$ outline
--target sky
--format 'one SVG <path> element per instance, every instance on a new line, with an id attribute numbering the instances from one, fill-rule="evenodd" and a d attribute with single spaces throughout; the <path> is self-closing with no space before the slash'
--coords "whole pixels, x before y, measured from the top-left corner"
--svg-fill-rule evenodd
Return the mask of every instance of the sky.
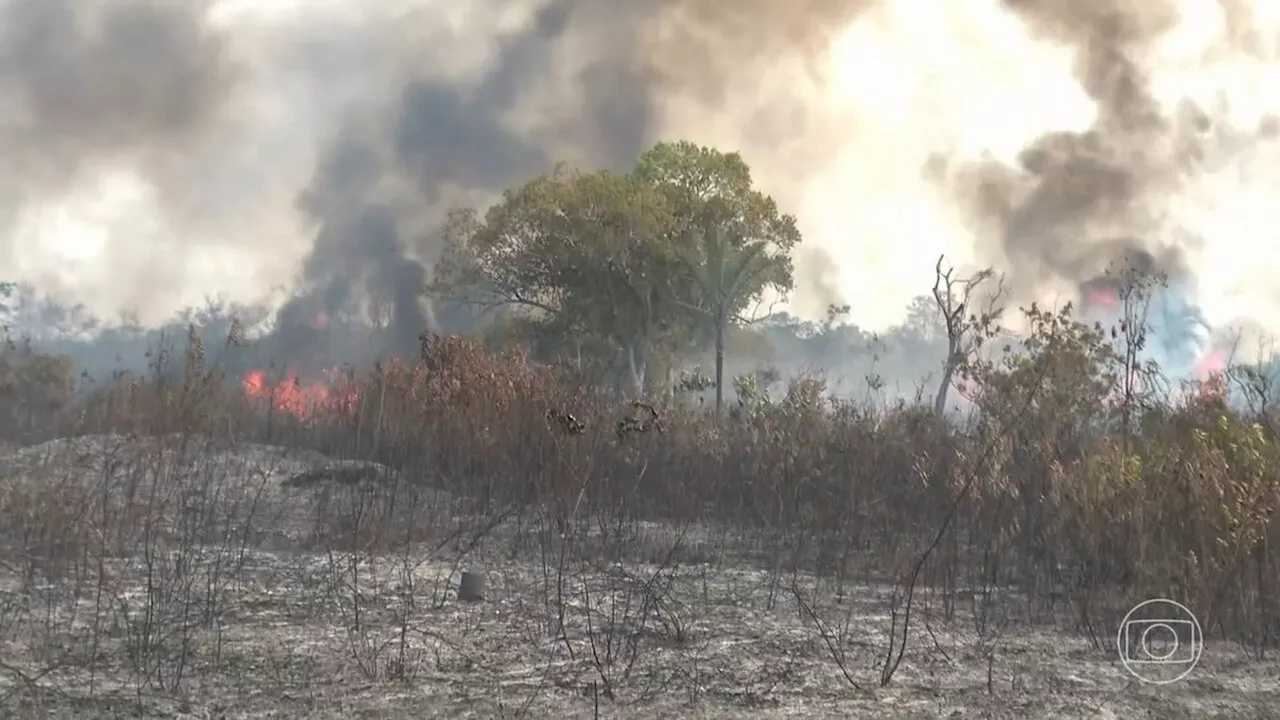
<path id="1" fill-rule="evenodd" d="M 431 229 L 449 205 L 490 203 L 504 187 L 548 169 L 553 161 L 620 168 L 654 140 L 683 138 L 744 154 L 760 186 L 797 217 L 804 237 L 790 310 L 817 319 L 829 304 L 850 304 L 849 320 L 874 331 L 900 323 L 911 297 L 930 291 L 939 254 L 963 268 L 993 267 L 1008 274 L 1019 300 L 1065 303 L 1088 280 L 1131 249 L 1157 255 L 1215 327 L 1242 326 L 1258 333 L 1280 330 L 1280 225 L 1273 220 L 1280 198 L 1280 3 L 1257 0 L 1155 0 L 1121 11 L 1100 0 L 746 0 L 728 5 L 707 0 L 482 0 L 473 3 L 308 1 L 0 0 L 0 145 L 11 149 L 0 162 L 0 273 L 109 318 L 130 310 L 149 323 L 213 295 L 240 302 L 279 300 L 292 288 L 360 268 L 365 231 L 332 232 L 337 216 L 384 206 L 394 221 L 393 251 L 429 263 Z"/>

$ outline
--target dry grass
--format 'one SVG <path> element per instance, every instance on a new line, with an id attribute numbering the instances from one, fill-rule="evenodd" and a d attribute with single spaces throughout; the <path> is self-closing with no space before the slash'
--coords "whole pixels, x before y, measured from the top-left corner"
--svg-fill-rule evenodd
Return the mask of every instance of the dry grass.
<path id="1" fill-rule="evenodd" d="M 0 701 L 8 716 L 289 717 L 622 717 L 939 717 L 1119 717 L 1138 710 L 1164 717 L 1264 717 L 1280 698 L 1275 661 L 1276 524 L 1270 522 L 1278 447 L 1265 429 L 1210 399 L 1147 412 L 1142 430 L 1118 442 L 1061 397 L 1068 385 L 1018 386 L 996 421 L 957 434 L 917 407 L 830 406 L 815 383 L 796 383 L 786 399 L 718 422 L 693 409 L 663 406 L 655 417 L 459 338 L 425 343 L 421 364 L 382 366 L 333 396 L 352 399 L 300 420 L 245 397 L 233 383 L 186 357 L 185 379 L 123 380 L 55 413 L 15 403 L 10 434 L 25 446 L 0 457 Z M 1113 633 L 1128 606 L 1153 595 L 1177 598 L 1195 609 L 1210 642 L 1196 673 L 1174 686 L 1148 687 L 1133 681 L 1117 663 Z M 461 569 L 485 571 L 491 592 L 481 604 L 458 603 L 452 594 Z"/>

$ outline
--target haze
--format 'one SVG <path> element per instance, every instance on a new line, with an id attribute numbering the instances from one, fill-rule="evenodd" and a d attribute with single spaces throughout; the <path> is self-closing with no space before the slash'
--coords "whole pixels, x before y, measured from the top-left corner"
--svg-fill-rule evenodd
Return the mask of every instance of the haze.
<path id="1" fill-rule="evenodd" d="M 851 321 L 872 331 L 900 323 L 910 298 L 929 290 L 936 256 L 1008 272 L 1020 299 L 1069 301 L 1082 283 L 1130 249 L 1149 249 L 1181 281 L 1212 325 L 1280 330 L 1280 294 L 1270 277 L 1280 266 L 1280 231 L 1271 216 L 1280 203 L 1280 5 L 1262 0 L 1111 2 L 1096 0 L 826 0 L 720 3 L 705 0 L 581 0 L 382 3 L 225 0 L 221 3 L 84 0 L 8 0 L 0 4 L 0 222 L 0 274 L 107 317 L 131 310 L 150 323 L 214 294 L 240 303 L 268 300 L 309 279 L 348 269 L 363 252 L 359 234 L 316 242 L 333 209 L 379 201 L 393 209 L 402 252 L 429 265 L 433 224 L 449 205 L 487 203 L 504 187 L 550 168 L 554 161 L 623 168 L 652 140 L 680 137 L 744 154 L 762 187 L 798 218 L 805 236 L 792 312 L 819 318 L 829 303 L 849 303 Z"/>

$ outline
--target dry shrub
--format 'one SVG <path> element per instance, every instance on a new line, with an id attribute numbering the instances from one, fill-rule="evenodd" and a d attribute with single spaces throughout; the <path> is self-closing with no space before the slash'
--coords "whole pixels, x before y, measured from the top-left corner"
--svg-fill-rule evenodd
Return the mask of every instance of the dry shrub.
<path id="1" fill-rule="evenodd" d="M 128 378 L 99 390 L 79 408 L 77 432 L 178 433 L 309 446 L 333 456 L 371 460 L 393 467 L 405 488 L 448 490 L 476 514 L 511 506 L 541 508 L 562 523 L 648 518 L 730 524 L 767 550 L 763 558 L 774 570 L 808 569 L 843 577 L 855 567 L 894 571 L 904 554 L 917 553 L 955 502 L 959 513 L 925 578 L 944 587 L 1003 586 L 1023 589 L 1034 604 L 1071 606 L 1079 623 L 1136 594 L 1179 597 L 1198 607 L 1206 625 L 1239 638 L 1280 623 L 1273 601 L 1277 574 L 1275 510 L 1280 448 L 1265 422 L 1229 408 L 1211 391 L 1174 406 L 1145 405 L 1139 422 L 1126 436 L 1118 432 L 1108 394 L 1109 356 L 1097 349 L 1098 334 L 1063 329 L 1060 320 L 1040 318 L 1054 337 L 1019 362 L 985 368 L 984 416 L 961 430 L 910 403 L 883 408 L 832 400 L 820 378 L 799 378 L 781 398 L 746 397 L 730 418 L 715 419 L 701 410 L 675 405 L 659 408 L 660 420 L 642 432 L 619 432 L 638 410 L 614 397 L 593 391 L 557 369 L 532 365 L 516 354 L 494 354 L 473 338 L 426 338 L 416 362 L 389 361 L 360 376 L 350 372 L 333 395 L 351 399 L 299 420 L 245 398 L 238 384 L 213 372 L 188 373 L 183 382 Z M 10 532 L 34 537 L 75 536 L 76 501 L 5 487 L 0 513 Z M 69 368 L 56 360 L 4 360 L 3 373 L 46 377 L 49 390 L 7 417 L 11 429 L 45 423 L 42 409 L 64 399 Z M 395 513 L 380 500 L 369 503 L 360 527 L 333 526 L 331 532 L 363 537 L 393 523 Z M 580 429 L 553 419 L 569 415 Z"/>
<path id="2" fill-rule="evenodd" d="M 0 437 L 29 439 L 55 424 L 60 414 L 71 401 L 75 390 L 76 376 L 72 361 L 67 357 L 46 355 L 33 352 L 29 347 L 6 344 L 0 351 Z"/>

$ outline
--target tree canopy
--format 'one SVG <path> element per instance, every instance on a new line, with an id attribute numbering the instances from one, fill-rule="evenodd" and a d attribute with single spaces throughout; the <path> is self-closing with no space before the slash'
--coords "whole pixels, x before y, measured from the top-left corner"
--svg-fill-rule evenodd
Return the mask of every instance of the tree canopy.
<path id="1" fill-rule="evenodd" d="M 433 292 L 505 312 L 509 323 L 519 324 L 546 348 L 588 347 L 593 361 L 622 372 L 634 392 L 657 386 L 661 374 L 680 354 L 700 351 L 723 337 L 725 326 L 744 322 L 743 309 L 772 290 L 782 297 L 794 286 L 791 252 L 801 240 L 794 217 L 780 213 L 774 200 L 754 187 L 747 164 L 737 153 L 724 153 L 685 142 L 659 143 L 641 155 L 632 173 L 575 170 L 562 165 L 509 191 L 482 215 L 470 209 L 454 213 L 446 229 L 444 253 L 432 285 Z"/>
<path id="2" fill-rule="evenodd" d="M 674 223 L 669 231 L 677 235 L 717 228 L 739 238 L 760 241 L 774 246 L 787 254 L 802 240 L 794 216 L 780 213 L 775 200 L 754 187 L 750 169 L 740 154 L 721 152 L 685 141 L 658 144 L 640 155 L 633 176 L 660 191 L 669 202 Z"/>

